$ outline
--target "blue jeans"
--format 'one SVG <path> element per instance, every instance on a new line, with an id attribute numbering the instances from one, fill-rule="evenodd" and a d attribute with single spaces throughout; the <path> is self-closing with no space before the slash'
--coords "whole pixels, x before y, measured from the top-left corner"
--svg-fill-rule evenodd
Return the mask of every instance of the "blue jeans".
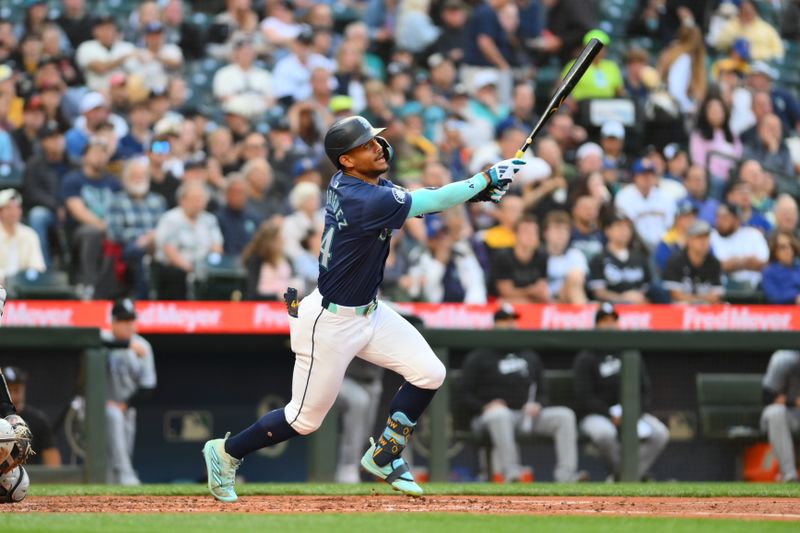
<path id="1" fill-rule="evenodd" d="M 28 215 L 28 222 L 30 227 L 34 230 L 38 237 L 46 267 L 49 269 L 51 265 L 49 251 L 48 230 L 56 223 L 56 217 L 54 212 L 47 208 L 42 206 L 36 206 L 31 209 Z"/>

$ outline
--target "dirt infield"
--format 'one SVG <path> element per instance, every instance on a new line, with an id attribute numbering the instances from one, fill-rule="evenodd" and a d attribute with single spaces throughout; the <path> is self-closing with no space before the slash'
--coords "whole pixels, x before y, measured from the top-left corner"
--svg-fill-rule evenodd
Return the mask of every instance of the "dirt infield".
<path id="1" fill-rule="evenodd" d="M 0 506 L 0 512 L 147 513 L 223 512 L 244 513 L 347 513 L 370 512 L 440 512 L 496 514 L 565 515 L 600 515 L 746 519 L 759 520 L 800 520 L 800 498 L 692 498 L 662 497 L 608 497 L 428 496 L 417 499 L 396 495 L 376 495 L 367 496 L 243 496 L 236 504 L 222 504 L 209 497 L 187 496 L 52 496 L 29 497 L 19 504 Z"/>

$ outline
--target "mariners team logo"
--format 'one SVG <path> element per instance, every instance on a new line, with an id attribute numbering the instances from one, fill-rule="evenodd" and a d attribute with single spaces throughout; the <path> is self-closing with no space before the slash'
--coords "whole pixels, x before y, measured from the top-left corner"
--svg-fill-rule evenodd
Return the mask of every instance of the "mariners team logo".
<path id="1" fill-rule="evenodd" d="M 397 202 L 401 204 L 404 204 L 406 200 L 406 193 L 401 189 L 397 188 L 393 188 L 392 191 L 394 197 Z"/>

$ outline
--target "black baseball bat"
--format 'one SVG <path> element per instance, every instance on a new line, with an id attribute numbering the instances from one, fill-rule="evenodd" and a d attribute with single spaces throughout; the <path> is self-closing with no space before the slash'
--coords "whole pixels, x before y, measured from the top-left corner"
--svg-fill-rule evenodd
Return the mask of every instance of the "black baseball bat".
<path id="1" fill-rule="evenodd" d="M 546 110 L 534 127 L 523 145 L 517 152 L 515 157 L 520 159 L 532 143 L 534 138 L 544 126 L 551 116 L 556 113 L 565 100 L 570 94 L 602 48 L 603 44 L 597 38 L 592 38 L 583 49 L 559 85 L 550 101 Z"/>

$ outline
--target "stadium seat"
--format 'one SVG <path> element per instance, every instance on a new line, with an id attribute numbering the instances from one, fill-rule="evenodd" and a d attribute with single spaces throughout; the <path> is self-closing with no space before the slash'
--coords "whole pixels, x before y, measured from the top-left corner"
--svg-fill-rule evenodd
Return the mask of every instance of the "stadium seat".
<path id="1" fill-rule="evenodd" d="M 223 256 L 218 263 L 205 262 L 206 275 L 204 279 L 195 281 L 194 291 L 196 300 L 227 300 L 240 299 L 246 288 L 247 273 L 237 256 Z"/>
<path id="2" fill-rule="evenodd" d="M 4 163 L 0 163 L 0 190 L 7 188 L 14 188 L 19 189 L 22 187 L 23 179 L 22 171 L 12 166 L 11 164 L 3 162 Z"/>
<path id="3" fill-rule="evenodd" d="M 7 280 L 7 288 L 10 296 L 16 299 L 48 300 L 53 299 L 74 299 L 76 296 L 74 287 L 69 284 L 67 274 L 63 272 L 49 271 L 41 273 L 34 271 L 21 272 Z"/>
<path id="4" fill-rule="evenodd" d="M 705 438 L 727 440 L 759 438 L 763 435 L 760 429 L 760 417 L 763 409 L 762 390 L 762 374 L 698 373 L 696 379 L 698 406 L 702 432 Z"/>

